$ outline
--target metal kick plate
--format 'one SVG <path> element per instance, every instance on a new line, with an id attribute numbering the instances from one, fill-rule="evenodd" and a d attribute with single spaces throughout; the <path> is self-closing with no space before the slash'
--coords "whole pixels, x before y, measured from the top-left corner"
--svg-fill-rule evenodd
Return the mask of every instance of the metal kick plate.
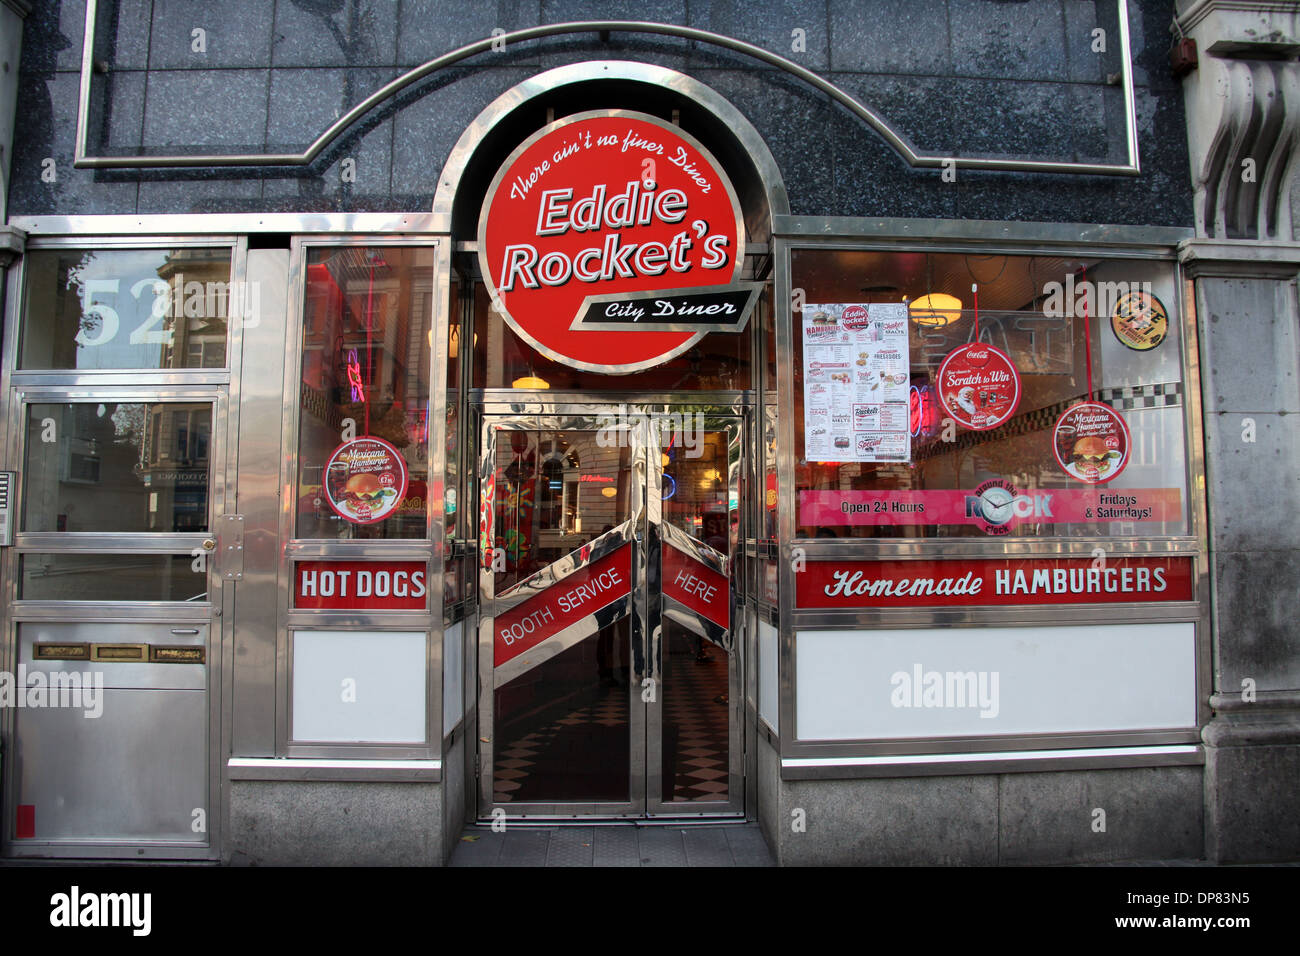
<path id="1" fill-rule="evenodd" d="M 244 516 L 237 514 L 219 516 L 218 529 L 220 545 L 220 567 L 222 579 L 236 581 L 242 580 L 244 551 Z"/>

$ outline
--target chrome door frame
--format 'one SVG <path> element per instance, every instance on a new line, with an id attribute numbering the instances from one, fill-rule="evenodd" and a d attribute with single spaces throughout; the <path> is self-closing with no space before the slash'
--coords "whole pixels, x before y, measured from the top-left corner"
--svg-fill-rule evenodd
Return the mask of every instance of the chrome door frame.
<path id="1" fill-rule="evenodd" d="M 744 561 L 741 557 L 751 517 L 739 483 L 749 467 L 747 438 L 751 408 L 728 393 L 725 404 L 705 404 L 711 394 L 694 394 L 692 401 L 663 404 L 613 396 L 604 404 L 556 402 L 533 393 L 510 402 L 490 401 L 472 404 L 473 425 L 479 436 L 475 489 L 480 523 L 478 625 L 478 819 L 486 821 L 500 818 L 496 811 L 524 819 L 636 819 L 744 816 L 746 767 Z M 629 604 L 632 675 L 629 684 L 631 750 L 630 801 L 623 803 L 498 804 L 493 800 L 495 667 L 492 625 L 497 614 L 545 588 L 557 573 L 561 578 L 627 543 L 633 544 L 633 594 L 621 602 Z M 660 496 L 647 490 L 662 485 L 663 467 L 659 449 L 635 428 L 628 429 L 634 475 L 642 475 L 639 512 L 605 535 L 582 563 L 567 555 L 498 599 L 489 562 L 485 561 L 482 540 L 484 490 L 495 470 L 496 432 L 515 430 L 600 431 L 602 420 L 637 421 L 699 412 L 728 432 L 728 497 L 735 493 L 739 522 L 728 526 L 730 558 L 691 548 L 689 536 L 674 526 L 663 528 Z M 663 614 L 693 630 L 729 643 L 728 800 L 675 803 L 663 799 L 662 760 L 663 714 L 661 620 Z M 658 551 L 665 537 L 730 578 L 730 634 L 649 586 L 651 568 L 657 575 L 661 563 Z M 623 615 L 619 614 L 590 624 L 587 620 L 557 636 L 566 648 Z M 647 681 L 653 680 L 653 700 L 637 706 Z"/>

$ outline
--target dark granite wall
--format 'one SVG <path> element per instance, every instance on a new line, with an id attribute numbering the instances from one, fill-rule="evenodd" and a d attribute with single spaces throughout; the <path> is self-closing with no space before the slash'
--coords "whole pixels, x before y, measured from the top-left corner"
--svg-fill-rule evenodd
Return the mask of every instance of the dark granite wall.
<path id="1" fill-rule="evenodd" d="M 109 72 L 94 75 L 91 152 L 299 152 L 347 108 L 411 66 L 500 29 L 583 19 L 630 19 L 681 23 L 739 38 L 789 56 L 875 108 L 923 151 L 1122 162 L 1122 97 L 1105 76 L 1118 70 L 1114 0 L 696 0 L 477 2 L 434 0 L 100 0 L 97 55 Z M 793 211 L 798 214 L 1191 225 L 1192 211 L 1181 88 L 1169 75 L 1166 56 L 1173 0 L 1132 0 L 1130 9 L 1142 175 L 1136 179 L 960 171 L 956 183 L 943 183 L 938 170 L 912 171 L 876 132 L 794 77 L 741 55 L 676 39 L 624 34 L 561 37 L 510 46 L 434 76 L 373 112 L 307 169 L 99 171 L 72 169 L 84 0 L 37 0 L 26 24 L 10 203 L 12 215 L 272 211 L 427 211 L 441 166 L 464 127 L 493 97 L 540 70 L 583 59 L 637 59 L 687 72 L 726 96 L 764 135 L 785 177 Z M 1090 51 L 1095 26 L 1107 29 L 1107 55 Z M 193 29 L 206 30 L 206 53 L 191 51 Z M 54 158 L 57 181 L 42 181 L 43 161 Z M 342 181 L 342 162 L 355 160 L 356 182 Z M 806 52 L 792 51 L 794 30 L 804 30 Z"/>

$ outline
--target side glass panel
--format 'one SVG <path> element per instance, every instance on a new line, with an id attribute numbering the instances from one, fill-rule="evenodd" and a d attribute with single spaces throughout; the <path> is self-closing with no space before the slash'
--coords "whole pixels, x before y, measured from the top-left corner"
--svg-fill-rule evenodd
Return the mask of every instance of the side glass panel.
<path id="1" fill-rule="evenodd" d="M 599 432 L 539 432 L 511 431 L 497 435 L 494 510 L 494 545 L 504 551 L 504 565 L 495 572 L 497 596 L 627 519 L 632 511 L 631 495 L 641 493 L 631 485 L 630 450 L 626 444 L 603 447 L 597 440 Z"/>
<path id="2" fill-rule="evenodd" d="M 494 708 L 496 724 L 493 777 L 493 799 L 497 802 L 629 801 L 631 748 L 628 680 L 630 656 L 629 618 L 625 617 L 495 690 Z"/>
<path id="3" fill-rule="evenodd" d="M 208 530 L 211 439 L 214 406 L 208 402 L 170 402 L 148 403 L 89 402 L 61 404 L 31 404 L 27 411 L 23 530 L 30 532 L 202 532 Z"/>
<path id="4" fill-rule="evenodd" d="M 663 715 L 662 720 L 662 797 L 665 802 L 727 801 L 729 781 L 731 649 L 703 635 L 719 633 L 697 623 L 698 631 L 667 615 L 662 620 Z M 683 425 L 664 440 L 660 453 L 663 470 L 661 495 L 663 520 L 726 559 L 732 554 L 738 505 L 732 498 L 732 471 L 740 465 L 729 460 L 740 448 L 730 448 L 726 430 L 704 430 Z M 710 602 L 715 616 L 731 600 L 725 577 L 711 574 L 696 559 L 684 556 L 663 569 L 665 595 Z M 701 421 L 686 415 L 684 423 Z"/>
<path id="5" fill-rule="evenodd" d="M 226 367 L 228 320 L 241 297 L 231 284 L 231 249 L 184 247 L 172 249 L 33 250 L 26 255 L 27 292 L 19 367 L 23 369 L 209 369 Z"/>
<path id="6" fill-rule="evenodd" d="M 296 537 L 340 539 L 423 538 L 427 535 L 429 364 L 435 249 L 422 247 L 334 247 L 308 250 L 298 448 L 299 452 Z M 354 495 L 376 494 L 399 498 L 372 506 L 383 517 L 373 521 L 351 504 Z M 378 461 L 373 467 L 340 446 L 358 439 L 378 439 L 353 446 Z M 396 495 L 404 469 L 406 494 Z M 368 479 L 373 488 L 360 487 Z"/>

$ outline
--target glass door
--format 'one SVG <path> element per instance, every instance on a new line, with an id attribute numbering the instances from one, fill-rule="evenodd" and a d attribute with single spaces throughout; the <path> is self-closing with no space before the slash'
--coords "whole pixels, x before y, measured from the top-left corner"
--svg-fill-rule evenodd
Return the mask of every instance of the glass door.
<path id="1" fill-rule="evenodd" d="M 738 571 L 741 536 L 740 478 L 742 466 L 741 419 L 685 409 L 671 414 L 666 427 L 658 431 L 649 466 L 649 524 L 655 561 L 650 570 L 647 598 L 651 633 L 653 674 L 659 693 L 648 705 L 648 811 L 651 816 L 743 813 L 741 676 L 736 639 L 741 576 Z"/>
<path id="2" fill-rule="evenodd" d="M 480 462 L 480 812 L 485 817 L 502 810 L 509 816 L 625 816 L 739 813 L 743 808 L 738 708 L 740 673 L 733 635 L 737 580 L 733 558 L 739 542 L 740 419 L 622 408 L 603 414 L 485 415 Z"/>

